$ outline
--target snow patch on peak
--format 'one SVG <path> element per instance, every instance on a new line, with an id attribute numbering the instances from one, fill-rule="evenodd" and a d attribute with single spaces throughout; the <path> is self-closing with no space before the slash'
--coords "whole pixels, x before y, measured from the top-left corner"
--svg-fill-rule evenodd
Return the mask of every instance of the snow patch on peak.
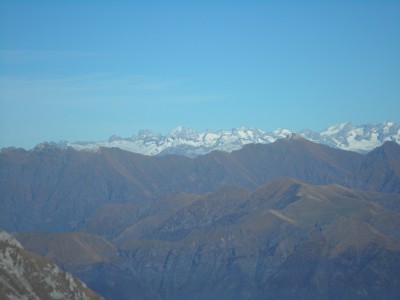
<path id="1" fill-rule="evenodd" d="M 198 134 L 195 130 L 181 126 L 178 126 L 178 127 L 170 131 L 171 132 L 167 135 L 173 138 L 177 138 L 188 139 L 195 138 L 199 135 Z"/>
<path id="2" fill-rule="evenodd" d="M 326 136 L 335 134 L 339 133 L 344 130 L 348 129 L 353 126 L 351 122 L 345 122 L 343 123 L 337 124 L 329 127 L 320 133 L 321 136 Z"/>
<path id="3" fill-rule="evenodd" d="M 292 133 L 288 135 L 285 138 L 286 141 L 293 141 L 304 140 L 304 136 L 303 138 L 300 134 L 294 133 Z"/>
<path id="4" fill-rule="evenodd" d="M 109 140 L 93 142 L 76 142 L 74 143 L 62 142 L 58 144 L 52 143 L 43 143 L 38 145 L 34 150 L 40 151 L 55 147 L 66 149 L 68 146 L 81 151 L 98 151 L 103 147 L 108 148 L 115 147 L 128 151 L 146 155 L 153 155 L 178 154 L 192 157 L 208 153 L 215 150 L 218 150 L 230 152 L 241 148 L 245 145 L 251 143 L 257 143 L 266 144 L 274 142 L 278 139 L 285 138 L 295 133 L 283 127 L 271 132 L 266 132 L 262 130 L 244 126 L 227 130 L 222 130 L 214 132 L 210 130 L 200 132 L 180 126 L 170 131 L 167 135 L 156 134 L 149 130 L 141 130 L 138 135 L 133 136 L 130 138 L 121 138 L 117 136 L 112 136 Z M 381 145 L 386 141 L 392 141 L 400 143 L 400 123 L 387 121 L 376 125 L 354 125 L 350 122 L 345 122 L 331 126 L 320 132 L 314 132 L 310 130 L 304 130 L 297 132 L 297 134 L 311 141 L 346 150 L 361 152 L 367 152 Z"/>
<path id="5" fill-rule="evenodd" d="M 292 131 L 289 130 L 284 128 L 280 128 L 274 131 L 273 132 L 274 135 L 278 138 L 284 138 L 292 134 Z"/>
<path id="6" fill-rule="evenodd" d="M 391 127 L 395 125 L 395 123 L 390 121 L 385 121 L 383 124 L 388 127 Z"/>
<path id="7" fill-rule="evenodd" d="M 49 150 L 60 149 L 64 149 L 66 145 L 65 144 L 61 142 L 57 144 L 58 143 L 52 142 L 44 142 L 39 144 L 32 150 L 35 151 L 42 151 Z"/>
<path id="8" fill-rule="evenodd" d="M 20 242 L 16 240 L 16 239 L 6 232 L 2 230 L 0 230 L 0 242 L 4 242 L 10 245 L 18 248 L 23 249 L 23 247 L 20 243 Z"/>
<path id="9" fill-rule="evenodd" d="M 154 134 L 151 130 L 147 129 L 141 129 L 139 132 L 137 137 L 143 138 L 150 137 L 154 136 Z"/>

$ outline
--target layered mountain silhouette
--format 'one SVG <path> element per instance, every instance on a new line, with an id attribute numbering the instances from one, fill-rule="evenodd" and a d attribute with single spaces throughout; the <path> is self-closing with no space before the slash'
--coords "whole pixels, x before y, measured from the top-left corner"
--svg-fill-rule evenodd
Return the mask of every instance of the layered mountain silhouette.
<path id="1" fill-rule="evenodd" d="M 292 136 L 270 144 L 252 144 L 231 153 L 217 151 L 192 159 L 183 156 L 169 155 L 161 157 L 150 157 L 112 148 L 103 148 L 98 152 L 77 151 L 70 148 L 65 150 L 54 147 L 43 148 L 39 151 L 9 150 L 0 152 L 0 188 L 2 200 L 0 204 L 0 226 L 9 231 L 38 230 L 68 231 L 74 228 L 84 219 L 106 204 L 127 203 L 134 205 L 139 205 L 142 213 L 154 206 L 151 202 L 167 194 L 183 192 L 200 194 L 212 191 L 223 185 L 234 185 L 245 188 L 254 188 L 269 181 L 285 176 L 289 176 L 311 184 L 325 184 L 336 183 L 346 187 L 394 193 L 400 192 L 400 170 L 398 156 L 400 146 L 393 142 L 388 142 L 367 155 L 332 148 L 311 142 L 298 136 Z"/>
<path id="2" fill-rule="evenodd" d="M 345 188 L 336 184 L 318 186 L 307 184 L 288 177 L 275 180 L 252 191 L 240 188 L 227 186 L 201 196 L 179 195 L 180 201 L 187 199 L 187 203 L 174 211 L 166 213 L 162 210 L 136 221 L 115 238 L 111 240 L 113 244 L 92 234 L 74 233 L 20 233 L 15 235 L 28 250 L 35 251 L 56 262 L 88 283 L 94 289 L 110 299 L 131 299 L 133 292 L 137 299 L 342 299 L 392 299 L 399 295 L 400 263 L 400 195 L 363 191 Z M 389 208 L 390 201 L 396 203 Z"/>
<path id="3" fill-rule="evenodd" d="M 216 151 L 195 158 L 173 155 L 150 157 L 112 148 L 102 148 L 97 152 L 77 151 L 71 148 L 63 149 L 49 145 L 36 150 L 7 149 L 0 152 L 0 226 L 14 233 L 25 249 L 39 254 L 87 283 L 89 287 L 108 299 L 387 299 L 400 297 L 400 146 L 393 142 L 387 142 L 367 154 L 345 151 L 314 143 L 296 134 L 269 144 L 251 144 L 231 153 Z"/>

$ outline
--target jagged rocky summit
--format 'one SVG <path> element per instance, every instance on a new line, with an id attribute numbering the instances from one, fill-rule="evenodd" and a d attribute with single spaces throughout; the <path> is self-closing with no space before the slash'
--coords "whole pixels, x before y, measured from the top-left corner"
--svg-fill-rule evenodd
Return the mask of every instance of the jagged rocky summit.
<path id="1" fill-rule="evenodd" d="M 62 142 L 51 145 L 63 148 L 71 147 L 77 150 L 87 150 L 95 151 L 102 147 L 110 148 L 114 147 L 136 153 L 153 156 L 158 155 L 173 154 L 184 155 L 190 157 L 201 155 L 217 150 L 229 152 L 240 149 L 245 145 L 255 143 L 267 144 L 295 133 L 288 129 L 280 129 L 270 132 L 247 127 L 241 127 L 230 130 L 223 130 L 215 132 L 209 131 L 200 132 L 180 126 L 173 130 L 168 135 L 163 135 L 154 133 L 150 130 L 141 130 L 138 134 L 128 138 L 123 138 L 113 135 L 110 139 L 105 141 L 85 142 Z M 311 141 L 336 148 L 364 153 L 368 152 L 381 145 L 386 141 L 392 141 L 400 143 L 400 123 L 392 122 L 387 121 L 376 125 L 355 125 L 350 122 L 334 125 L 320 132 L 316 132 L 309 130 L 300 130 L 297 134 Z M 40 149 L 49 145 L 48 143 L 37 145 L 36 149 Z"/>

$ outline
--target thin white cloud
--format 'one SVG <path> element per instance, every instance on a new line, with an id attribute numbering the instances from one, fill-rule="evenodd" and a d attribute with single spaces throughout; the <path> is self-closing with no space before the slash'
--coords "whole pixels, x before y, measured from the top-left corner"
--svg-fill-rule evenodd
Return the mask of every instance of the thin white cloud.
<path id="1" fill-rule="evenodd" d="M 104 72 L 71 76 L 62 76 L 58 75 L 52 76 L 37 75 L 31 76 L 14 76 L 6 75 L 0 76 L 0 102 L 7 103 L 19 103 L 23 105 L 27 103 L 38 105 L 49 103 L 68 101 L 72 103 L 77 102 L 96 103 L 111 100 L 115 102 L 121 100 L 140 103 L 149 100 L 153 102 L 183 104 L 213 102 L 226 98 L 219 95 L 211 95 L 207 93 L 192 92 L 185 81 L 178 79 L 167 80 L 136 75 L 119 74 L 111 72 Z M 98 52 L 80 51 L 36 50 L 4 50 L 0 51 L 0 60 L 2 64 L 24 63 L 75 58 L 98 55 Z"/>
<path id="2" fill-rule="evenodd" d="M 222 95 L 203 93 L 190 93 L 182 80 L 167 80 L 148 78 L 141 76 L 115 74 L 113 73 L 95 73 L 76 76 L 60 77 L 43 77 L 39 78 L 35 77 L 24 77 L 0 76 L 0 102 L 7 103 L 11 106 L 17 105 L 22 106 L 27 104 L 37 106 L 57 103 L 61 103 L 70 105 L 79 104 L 93 104 L 107 102 L 111 101 L 115 103 L 122 102 L 135 102 L 144 104 L 148 101 L 162 103 L 188 104 L 221 101 L 226 98 Z"/>

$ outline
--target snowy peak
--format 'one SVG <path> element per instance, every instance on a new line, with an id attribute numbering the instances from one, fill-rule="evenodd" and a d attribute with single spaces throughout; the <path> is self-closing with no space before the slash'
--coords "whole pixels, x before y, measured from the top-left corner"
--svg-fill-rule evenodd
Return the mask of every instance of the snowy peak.
<path id="1" fill-rule="evenodd" d="M 289 130 L 284 128 L 280 128 L 274 131 L 273 132 L 274 136 L 275 136 L 279 138 L 286 138 L 286 137 L 291 135 L 292 133 L 293 132 Z"/>
<path id="2" fill-rule="evenodd" d="M 184 126 L 179 126 L 171 131 L 168 135 L 170 137 L 174 139 L 180 139 L 187 140 L 194 139 L 198 138 L 198 134 L 199 135 L 195 130 L 183 127 Z"/>
<path id="3" fill-rule="evenodd" d="M 154 135 L 154 134 L 151 130 L 147 129 L 141 129 L 138 134 L 137 137 L 142 138 L 146 138 L 155 136 Z M 133 139 L 136 137 L 132 137 Z"/>
<path id="4" fill-rule="evenodd" d="M 50 147 L 64 148 L 69 147 L 79 150 L 96 151 L 103 147 L 114 147 L 133 152 L 146 155 L 153 155 L 178 154 L 193 157 L 217 150 L 230 152 L 242 148 L 245 144 L 256 143 L 268 144 L 280 139 L 289 137 L 292 139 L 300 136 L 314 142 L 324 144 L 335 148 L 366 153 L 388 141 L 400 143 L 400 123 L 387 121 L 376 125 L 355 125 L 349 122 L 333 125 L 320 132 L 316 132 L 309 130 L 300 130 L 295 137 L 290 129 L 280 128 L 271 132 L 267 132 L 249 127 L 240 127 L 229 130 L 222 130 L 214 132 L 209 130 L 198 132 L 192 129 L 180 126 L 172 130 L 166 135 L 157 134 L 147 129 L 140 130 L 138 134 L 128 138 L 122 138 L 115 135 L 105 141 L 91 142 L 79 142 L 71 143 L 67 142 L 53 143 L 41 143 L 34 150 L 43 150 Z"/>
<path id="5" fill-rule="evenodd" d="M 386 141 L 393 141 L 400 144 L 400 123 L 386 122 L 375 125 L 370 125 L 370 124 L 358 126 L 354 125 L 350 122 L 344 123 L 332 126 L 318 134 L 308 138 L 316 142 L 323 143 L 336 148 L 360 152 L 367 152 L 381 145 Z"/>
<path id="6" fill-rule="evenodd" d="M 353 126 L 351 122 L 347 122 L 343 123 L 335 125 L 329 127 L 325 130 L 320 133 L 321 136 L 329 136 L 337 134 L 345 134 L 350 130 L 354 127 Z"/>
<path id="7" fill-rule="evenodd" d="M 284 138 L 287 141 L 295 141 L 304 140 L 306 139 L 299 134 L 295 133 L 292 133 L 288 135 Z"/>

